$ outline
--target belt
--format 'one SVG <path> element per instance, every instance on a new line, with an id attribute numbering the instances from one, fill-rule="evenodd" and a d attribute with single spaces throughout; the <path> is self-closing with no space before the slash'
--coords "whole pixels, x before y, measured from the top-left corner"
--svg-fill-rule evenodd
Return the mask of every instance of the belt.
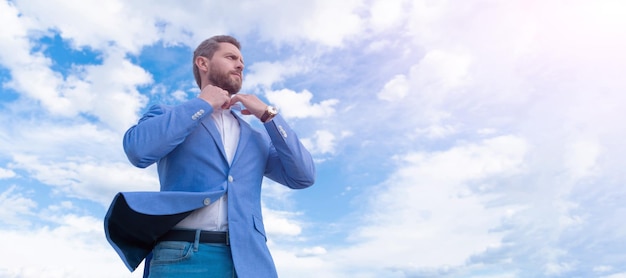
<path id="1" fill-rule="evenodd" d="M 171 230 L 157 240 L 157 242 L 166 241 L 176 241 L 195 242 L 196 236 L 196 230 Z M 201 243 L 215 243 L 229 245 L 229 237 L 227 232 L 201 231 L 199 241 Z"/>

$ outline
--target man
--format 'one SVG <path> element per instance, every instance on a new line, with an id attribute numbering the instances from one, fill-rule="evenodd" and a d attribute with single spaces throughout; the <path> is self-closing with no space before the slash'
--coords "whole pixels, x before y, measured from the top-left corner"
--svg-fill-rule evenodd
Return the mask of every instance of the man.
<path id="1" fill-rule="evenodd" d="M 314 184 L 315 168 L 311 156 L 275 108 L 266 104 L 254 95 L 237 94 L 242 84 L 244 64 L 239 42 L 231 36 L 216 36 L 203 41 L 194 52 L 193 61 L 194 76 L 201 91 L 198 97 L 176 106 L 155 105 L 124 136 L 124 150 L 133 165 L 144 168 L 156 162 L 161 188 L 160 192 L 131 192 L 119 193 L 112 202 L 104 221 L 107 238 L 127 266 L 133 272 L 146 256 L 146 273 L 153 277 L 276 277 L 277 273 L 267 245 L 260 204 L 261 188 L 263 176 L 294 189 L 306 188 Z M 255 130 L 233 110 L 245 115 L 253 115 L 261 121 L 264 129 Z"/>

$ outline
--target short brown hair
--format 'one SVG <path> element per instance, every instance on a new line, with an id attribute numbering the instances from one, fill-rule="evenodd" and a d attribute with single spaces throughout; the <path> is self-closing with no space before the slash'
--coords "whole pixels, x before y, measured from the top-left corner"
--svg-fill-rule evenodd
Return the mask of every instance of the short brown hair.
<path id="1" fill-rule="evenodd" d="M 193 73 L 197 84 L 200 88 L 201 85 L 199 69 L 195 63 L 196 58 L 199 56 L 205 57 L 212 60 L 213 55 L 219 48 L 219 43 L 229 43 L 234 45 L 239 49 L 241 49 L 241 45 L 234 37 L 226 35 L 218 35 L 205 40 L 198 46 L 194 52 L 192 63 L 193 65 Z"/>

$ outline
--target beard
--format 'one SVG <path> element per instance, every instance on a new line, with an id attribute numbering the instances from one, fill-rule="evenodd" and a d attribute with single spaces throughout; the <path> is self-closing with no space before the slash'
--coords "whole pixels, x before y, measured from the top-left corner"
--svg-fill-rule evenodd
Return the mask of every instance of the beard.
<path id="1" fill-rule="evenodd" d="M 228 91 L 230 95 L 236 94 L 241 88 L 242 84 L 242 80 L 233 76 L 230 71 L 219 71 L 217 68 L 211 67 L 208 74 L 208 78 L 209 82 L 215 86 L 222 88 L 224 90 Z M 244 75 L 240 74 L 240 75 L 241 78 Z"/>

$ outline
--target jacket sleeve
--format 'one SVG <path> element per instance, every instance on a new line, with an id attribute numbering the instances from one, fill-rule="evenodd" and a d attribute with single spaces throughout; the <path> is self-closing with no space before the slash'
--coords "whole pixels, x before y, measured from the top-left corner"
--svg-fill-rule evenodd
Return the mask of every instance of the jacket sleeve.
<path id="1" fill-rule="evenodd" d="M 177 146 L 184 141 L 187 136 L 198 126 L 204 117 L 211 114 L 213 110 L 212 106 L 202 99 L 195 98 L 177 106 L 172 106 L 156 105 L 151 107 L 148 112 L 144 114 L 137 124 L 130 128 L 125 134 L 123 140 L 123 144 L 124 150 L 130 162 L 137 167 L 144 168 L 149 166 L 159 160 L 170 152 Z"/>
<path id="2" fill-rule="evenodd" d="M 279 114 L 270 121 L 264 124 L 271 140 L 271 147 L 265 172 L 265 176 L 277 182 L 294 189 L 299 189 L 308 187 L 314 184 L 315 180 L 315 166 L 311 155 L 308 151 L 302 144 L 296 134 Z"/>

